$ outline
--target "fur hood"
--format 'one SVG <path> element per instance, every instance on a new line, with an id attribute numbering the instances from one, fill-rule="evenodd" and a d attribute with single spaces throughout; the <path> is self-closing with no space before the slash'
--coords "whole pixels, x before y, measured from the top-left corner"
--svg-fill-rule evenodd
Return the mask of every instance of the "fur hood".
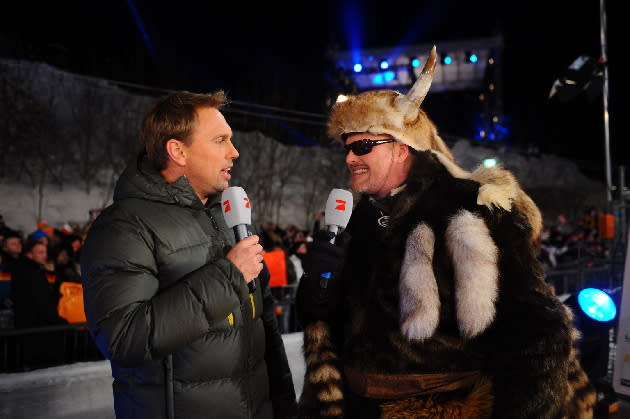
<path id="1" fill-rule="evenodd" d="M 420 106 L 429 90 L 435 71 L 437 63 L 437 54 L 434 46 L 420 75 L 407 94 L 389 90 L 377 90 L 369 91 L 356 95 L 347 96 L 345 101 L 337 102 L 333 108 L 328 123 L 328 135 L 344 143 L 346 134 L 354 132 L 369 132 L 375 134 L 387 134 L 418 151 L 435 150 L 440 152 L 452 160 L 453 156 L 444 142 L 438 134 L 436 126 L 429 118 Z"/>

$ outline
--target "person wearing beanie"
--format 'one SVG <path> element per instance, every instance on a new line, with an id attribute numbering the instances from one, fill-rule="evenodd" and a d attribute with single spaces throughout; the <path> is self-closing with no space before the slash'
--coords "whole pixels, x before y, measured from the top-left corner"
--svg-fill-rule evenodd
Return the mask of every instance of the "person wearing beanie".
<path id="1" fill-rule="evenodd" d="M 297 317 L 304 329 L 305 380 L 299 403 L 302 418 L 591 418 L 596 397 L 594 390 L 575 353 L 577 335 L 570 310 L 555 297 L 545 283 L 543 267 L 537 259 L 536 242 L 542 227 L 540 211 L 507 169 L 481 167 L 471 173 L 460 168 L 432 122 L 420 106 L 429 89 L 437 63 L 435 46 L 419 78 L 406 94 L 388 90 L 366 91 L 334 105 L 328 123 L 328 135 L 343 143 L 356 204 L 348 226 L 331 245 L 331 233 L 317 232 L 302 263 L 305 273 L 299 283 L 296 300 Z"/>
<path id="2" fill-rule="evenodd" d="M 37 229 L 28 235 L 27 240 L 28 243 L 29 241 L 36 242 L 40 242 L 46 246 L 48 246 L 50 239 L 47 233 L 41 229 Z"/>

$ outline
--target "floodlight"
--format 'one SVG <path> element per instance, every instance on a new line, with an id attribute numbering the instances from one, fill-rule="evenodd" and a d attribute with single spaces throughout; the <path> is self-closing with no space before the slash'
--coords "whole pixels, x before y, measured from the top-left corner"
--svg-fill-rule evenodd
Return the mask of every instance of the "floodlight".
<path id="1" fill-rule="evenodd" d="M 605 322 L 613 320 L 616 316 L 617 313 L 616 306 L 611 296 L 602 290 L 594 288 L 587 288 L 580 291 L 578 295 L 578 304 L 581 310 L 590 318 L 600 322 Z"/>

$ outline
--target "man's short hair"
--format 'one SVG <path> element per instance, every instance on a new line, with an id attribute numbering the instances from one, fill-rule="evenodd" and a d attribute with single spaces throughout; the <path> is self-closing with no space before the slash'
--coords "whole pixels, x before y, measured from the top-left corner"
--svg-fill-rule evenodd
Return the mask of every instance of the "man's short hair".
<path id="1" fill-rule="evenodd" d="M 46 245 L 36 240 L 30 240 L 32 239 L 26 240 L 26 242 L 24 245 L 22 254 L 26 255 L 28 253 L 32 252 L 34 248 L 38 245 L 42 245 L 46 247 Z"/>
<path id="2" fill-rule="evenodd" d="M 207 107 L 219 109 L 228 102 L 225 93 L 221 91 L 206 94 L 194 93 L 186 91 L 180 91 L 163 98 L 151 107 L 144 118 L 140 134 L 140 138 L 144 145 L 149 159 L 157 170 L 165 169 L 168 156 L 166 149 L 167 140 L 174 138 L 188 144 L 193 129 L 193 125 L 197 118 L 197 109 Z"/>

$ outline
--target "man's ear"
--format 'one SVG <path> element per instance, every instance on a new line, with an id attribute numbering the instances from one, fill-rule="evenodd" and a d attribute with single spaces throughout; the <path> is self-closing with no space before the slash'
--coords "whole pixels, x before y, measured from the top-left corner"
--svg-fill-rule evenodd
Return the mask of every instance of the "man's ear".
<path id="1" fill-rule="evenodd" d="M 396 143 L 397 148 L 395 156 L 396 161 L 401 162 L 407 161 L 406 160 L 410 154 L 410 150 L 408 145 L 400 143 Z"/>
<path id="2" fill-rule="evenodd" d="M 180 166 L 186 166 L 186 152 L 184 148 L 184 144 L 180 141 L 176 139 L 172 138 L 167 141 L 166 146 L 166 150 L 169 157 L 173 162 Z"/>

